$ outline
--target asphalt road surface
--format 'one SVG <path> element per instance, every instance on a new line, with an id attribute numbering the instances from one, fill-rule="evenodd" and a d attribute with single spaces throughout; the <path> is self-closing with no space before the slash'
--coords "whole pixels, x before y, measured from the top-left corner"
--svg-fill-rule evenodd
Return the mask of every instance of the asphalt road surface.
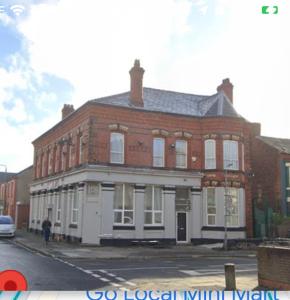
<path id="1" fill-rule="evenodd" d="M 107 289 L 119 289 L 123 290 L 136 288 L 136 282 L 145 278 L 154 283 L 154 279 L 163 279 L 167 281 L 176 278 L 201 277 L 220 275 L 224 274 L 224 263 L 236 263 L 236 272 L 245 276 L 256 274 L 257 270 L 256 258 L 249 257 L 245 258 L 199 257 L 188 259 L 150 259 L 142 260 L 120 259 L 106 259 L 102 260 L 84 259 L 63 259 L 47 257 L 39 253 L 27 249 L 13 243 L 14 240 L 0 239 L 0 271 L 11 269 L 19 271 L 26 277 L 29 285 L 29 290 L 84 290 Z"/>

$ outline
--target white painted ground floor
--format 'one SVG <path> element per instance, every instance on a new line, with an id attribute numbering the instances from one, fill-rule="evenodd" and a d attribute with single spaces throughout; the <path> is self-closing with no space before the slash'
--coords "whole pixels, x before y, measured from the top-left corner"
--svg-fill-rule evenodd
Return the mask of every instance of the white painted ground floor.
<path id="1" fill-rule="evenodd" d="M 53 224 L 51 230 L 55 238 L 64 238 L 70 240 L 77 240 L 83 243 L 108 245 L 131 244 L 155 241 L 163 243 L 199 243 L 211 241 L 221 241 L 224 237 L 225 211 L 225 188 L 218 187 L 201 188 L 201 174 L 191 172 L 137 169 L 99 166 L 91 166 L 57 177 L 35 182 L 31 187 L 30 212 L 30 219 L 29 226 L 31 230 L 40 231 L 42 222 L 47 216 Z M 227 223 L 229 239 L 242 239 L 246 237 L 245 226 L 245 194 L 243 188 L 230 188 L 227 192 Z"/>

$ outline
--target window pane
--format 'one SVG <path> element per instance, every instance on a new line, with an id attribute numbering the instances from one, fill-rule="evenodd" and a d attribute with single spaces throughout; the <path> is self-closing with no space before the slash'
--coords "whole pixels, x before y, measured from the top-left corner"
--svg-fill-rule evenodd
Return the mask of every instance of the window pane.
<path id="1" fill-rule="evenodd" d="M 215 140 L 206 140 L 205 143 L 205 169 L 215 169 L 216 167 L 216 149 Z"/>
<path id="2" fill-rule="evenodd" d="M 145 224 L 152 224 L 152 212 L 145 212 Z"/>
<path id="3" fill-rule="evenodd" d="M 111 156 L 111 162 L 116 163 L 123 163 L 123 154 L 124 142 L 124 138 L 123 134 L 117 133 L 111 133 L 111 150 L 110 148 Z"/>
<path id="4" fill-rule="evenodd" d="M 155 185 L 154 190 L 154 210 L 162 210 L 162 192 L 160 187 L 156 187 Z"/>
<path id="5" fill-rule="evenodd" d="M 133 211 L 125 211 L 124 214 L 124 224 L 133 224 Z"/>
<path id="6" fill-rule="evenodd" d="M 153 165 L 156 166 L 162 167 L 164 164 L 164 139 L 159 138 L 155 138 L 153 141 Z"/>
<path id="7" fill-rule="evenodd" d="M 131 209 L 129 210 L 133 209 L 133 187 L 130 185 L 126 185 L 125 188 L 125 209 Z"/>
<path id="8" fill-rule="evenodd" d="M 115 210 L 114 215 L 114 223 L 122 223 L 122 212 L 116 212 Z"/>
<path id="9" fill-rule="evenodd" d="M 115 184 L 114 201 L 114 209 L 123 209 L 123 185 L 121 185 L 117 184 L 116 186 Z"/>
<path id="10" fill-rule="evenodd" d="M 215 216 L 209 215 L 208 218 L 208 225 L 215 225 Z"/>
<path id="11" fill-rule="evenodd" d="M 216 208 L 214 207 L 208 207 L 208 214 L 216 214 Z"/>
<path id="12" fill-rule="evenodd" d="M 144 202 L 145 200 L 144 204 L 145 210 L 152 210 L 152 186 L 146 186 L 145 191 L 145 197 Z"/>
<path id="13" fill-rule="evenodd" d="M 176 166 L 179 167 L 186 167 L 186 156 L 182 154 L 177 154 L 176 157 Z"/>
<path id="14" fill-rule="evenodd" d="M 155 220 L 155 224 L 162 224 L 162 213 L 158 212 L 156 212 L 155 214 L 154 212 Z"/>

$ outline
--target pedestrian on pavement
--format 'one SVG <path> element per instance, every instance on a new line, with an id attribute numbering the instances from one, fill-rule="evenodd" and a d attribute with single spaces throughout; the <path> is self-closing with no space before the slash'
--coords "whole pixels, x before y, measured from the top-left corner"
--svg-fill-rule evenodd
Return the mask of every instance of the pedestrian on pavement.
<path id="1" fill-rule="evenodd" d="M 42 228 L 43 232 L 46 245 L 47 245 L 49 240 L 50 234 L 51 223 L 47 217 L 43 222 L 42 224 Z"/>

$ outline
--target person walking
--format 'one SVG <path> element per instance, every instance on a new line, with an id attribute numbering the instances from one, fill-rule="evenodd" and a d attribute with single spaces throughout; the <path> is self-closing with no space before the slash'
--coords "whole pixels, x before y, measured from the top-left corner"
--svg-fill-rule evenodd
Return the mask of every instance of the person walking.
<path id="1" fill-rule="evenodd" d="M 47 217 L 43 222 L 42 224 L 42 228 L 43 232 L 46 245 L 47 245 L 49 240 L 50 234 L 51 223 Z"/>

